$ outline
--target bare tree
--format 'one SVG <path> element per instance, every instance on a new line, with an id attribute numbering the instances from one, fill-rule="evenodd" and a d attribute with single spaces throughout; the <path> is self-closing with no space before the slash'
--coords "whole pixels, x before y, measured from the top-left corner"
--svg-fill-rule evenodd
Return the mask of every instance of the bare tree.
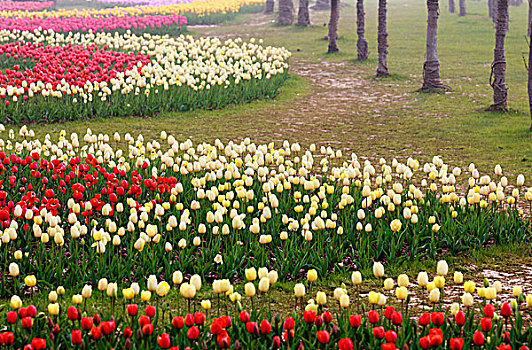
<path id="1" fill-rule="evenodd" d="M 278 23 L 282 25 L 290 25 L 293 23 L 294 17 L 294 10 L 293 1 L 291 0 L 279 0 L 278 5 L 279 3 L 279 12 Z"/>
<path id="2" fill-rule="evenodd" d="M 528 21 L 528 37 L 531 37 L 532 31 L 532 0 L 529 0 L 529 4 Z"/>
<path id="3" fill-rule="evenodd" d="M 317 0 L 315 5 L 311 7 L 314 10 L 329 10 L 330 8 L 330 0 Z"/>
<path id="4" fill-rule="evenodd" d="M 328 40 L 329 38 L 328 53 L 333 53 L 338 52 L 337 41 L 338 36 L 337 31 L 339 16 L 339 4 L 340 0 L 331 0 L 331 4 L 330 19 L 328 27 L 329 29 Z"/>
<path id="5" fill-rule="evenodd" d="M 465 16 L 466 14 L 466 5 L 465 0 L 459 0 L 459 16 Z"/>
<path id="6" fill-rule="evenodd" d="M 453 0 L 449 0 L 449 12 L 451 13 L 455 13 L 455 1 Z"/>
<path id="7" fill-rule="evenodd" d="M 528 94 L 529 106 L 529 110 L 531 114 L 531 120 L 532 118 L 532 67 L 530 66 L 532 61 L 532 46 L 529 42 L 529 46 L 528 67 Z M 530 22 L 528 26 L 529 31 L 531 31 L 532 30 Z M 531 124 L 530 131 L 532 131 L 532 121 Z"/>
<path id="8" fill-rule="evenodd" d="M 439 14 L 439 0 L 427 0 L 428 17 L 427 24 L 426 53 L 426 60 L 423 67 L 423 83 L 422 90 L 437 89 L 443 89 L 444 87 L 440 78 L 440 67 L 437 50 L 437 25 Z"/>
<path id="9" fill-rule="evenodd" d="M 266 0 L 265 9 L 265 13 L 273 13 L 274 9 L 274 4 L 275 6 L 274 0 Z"/>
<path id="10" fill-rule="evenodd" d="M 493 103 L 490 108 L 492 110 L 500 110 L 507 111 L 507 96 L 508 90 L 505 83 L 506 62 L 505 57 L 505 40 L 508 18 L 507 19 L 508 11 L 508 0 L 497 0 L 497 17 L 495 41 L 494 56 L 494 60 L 491 67 L 490 84 L 493 89 Z"/>
<path id="11" fill-rule="evenodd" d="M 369 55 L 368 48 L 368 44 L 365 38 L 365 19 L 364 4 L 364 0 L 357 0 L 357 34 L 358 38 L 357 43 L 357 59 L 361 61 L 366 60 Z"/>
<path id="12" fill-rule="evenodd" d="M 310 25 L 309 4 L 309 0 L 299 0 L 299 8 L 298 15 L 297 26 L 308 26 Z"/>
<path id="13" fill-rule="evenodd" d="M 386 0 L 379 0 L 378 9 L 378 60 L 377 77 L 381 77 L 388 76 L 389 74 L 387 66 L 387 59 L 388 47 L 387 38 L 388 36 L 386 27 L 387 15 L 386 16 L 387 8 L 387 4 Z"/>

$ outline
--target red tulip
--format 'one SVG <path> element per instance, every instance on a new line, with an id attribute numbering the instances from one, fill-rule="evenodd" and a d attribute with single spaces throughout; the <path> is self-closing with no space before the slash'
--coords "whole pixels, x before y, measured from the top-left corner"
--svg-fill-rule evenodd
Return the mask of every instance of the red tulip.
<path id="1" fill-rule="evenodd" d="M 136 304 L 129 304 L 126 308 L 126 310 L 129 316 L 133 317 L 137 315 L 138 313 L 138 305 Z"/>
<path id="2" fill-rule="evenodd" d="M 181 329 L 184 327 L 184 318 L 181 316 L 177 316 L 173 318 L 171 322 L 173 328 L 176 329 L 180 330 Z"/>
<path id="3" fill-rule="evenodd" d="M 512 350 L 512 349 L 511 345 L 507 344 L 502 344 L 495 349 L 500 350 Z"/>
<path id="4" fill-rule="evenodd" d="M 32 328 L 33 324 L 33 318 L 28 316 L 27 316 L 21 319 L 21 325 L 23 329 L 28 329 Z"/>
<path id="5" fill-rule="evenodd" d="M 483 310 L 485 318 L 486 317 L 493 318 L 495 310 L 493 305 L 491 304 L 486 304 Z"/>
<path id="6" fill-rule="evenodd" d="M 269 321 L 265 319 L 261 321 L 260 326 L 260 333 L 263 335 L 267 335 L 271 333 L 272 327 Z"/>
<path id="7" fill-rule="evenodd" d="M 92 337 L 94 340 L 98 340 L 102 338 L 102 332 L 100 327 L 98 326 L 96 327 L 92 327 L 90 332 Z"/>
<path id="8" fill-rule="evenodd" d="M 34 305 L 30 305 L 26 308 L 27 310 L 27 315 L 34 318 L 36 317 L 37 313 L 36 307 Z"/>
<path id="9" fill-rule="evenodd" d="M 106 335 L 110 335 L 115 329 L 115 325 L 114 321 L 105 321 L 107 322 L 102 322 L 100 326 L 103 334 Z"/>
<path id="10" fill-rule="evenodd" d="M 291 317 L 287 317 L 284 322 L 284 329 L 286 330 L 290 330 L 294 328 L 295 326 L 295 320 Z"/>
<path id="11" fill-rule="evenodd" d="M 385 332 L 383 327 L 374 327 L 373 330 L 373 334 L 375 338 L 380 339 L 384 338 Z"/>
<path id="12" fill-rule="evenodd" d="M 485 340 L 484 334 L 480 331 L 475 331 L 474 335 L 473 336 L 473 342 L 476 346 L 480 346 L 484 344 Z"/>
<path id="13" fill-rule="evenodd" d="M 317 338 L 320 344 L 325 344 L 329 343 L 330 337 L 329 332 L 326 330 L 321 330 L 317 332 Z"/>
<path id="14" fill-rule="evenodd" d="M 256 336 L 259 334 L 259 330 L 258 326 L 256 322 L 250 322 L 246 323 L 246 328 L 247 332 L 255 336 Z"/>
<path id="15" fill-rule="evenodd" d="M 33 338 L 31 342 L 32 349 L 35 350 L 42 350 L 46 349 L 46 340 L 41 338 Z"/>
<path id="16" fill-rule="evenodd" d="M 442 325 L 444 321 L 444 314 L 441 312 L 433 312 L 431 316 L 432 322 L 435 326 L 439 326 L 438 327 Z"/>
<path id="17" fill-rule="evenodd" d="M 165 349 L 169 348 L 171 344 L 170 337 L 168 334 L 164 333 L 158 336 L 157 337 L 157 342 L 159 346 L 163 349 Z"/>
<path id="18" fill-rule="evenodd" d="M 202 312 L 197 312 L 194 314 L 194 318 L 195 324 L 199 325 L 203 325 L 205 321 L 206 317 L 204 313 Z"/>
<path id="19" fill-rule="evenodd" d="M 500 313 L 501 313 L 502 316 L 506 318 L 511 316 L 512 312 L 512 310 L 510 304 L 507 302 L 506 302 L 502 304 Z"/>
<path id="20" fill-rule="evenodd" d="M 81 319 L 81 326 L 83 330 L 91 330 L 91 329 L 93 326 L 93 318 L 89 317 L 85 317 Z"/>
<path id="21" fill-rule="evenodd" d="M 385 343 L 381 345 L 381 349 L 384 350 L 395 350 L 396 348 L 395 343 Z"/>
<path id="22" fill-rule="evenodd" d="M 431 315 L 428 313 L 423 313 L 419 318 L 418 324 L 423 327 L 425 327 L 429 325 L 431 321 Z"/>
<path id="23" fill-rule="evenodd" d="M 455 316 L 455 321 L 457 325 L 461 327 L 465 325 L 465 316 L 463 312 L 461 311 L 459 311 Z"/>
<path id="24" fill-rule="evenodd" d="M 231 327 L 231 322 L 232 324 L 231 318 L 230 316 L 224 315 L 225 316 L 221 316 L 219 319 L 222 323 L 224 328 L 226 328 L 226 329 Z"/>
<path id="25" fill-rule="evenodd" d="M 123 335 L 124 338 L 129 339 L 132 335 L 133 333 L 131 328 L 130 327 L 126 327 L 124 330 Z"/>
<path id="26" fill-rule="evenodd" d="M 308 311 L 304 311 L 303 314 L 304 321 L 308 324 L 314 323 L 316 314 L 315 311 L 311 310 L 306 310 Z"/>
<path id="27" fill-rule="evenodd" d="M 425 337 L 420 338 L 419 343 L 421 348 L 425 350 L 429 349 L 431 346 L 431 341 L 429 336 L 425 336 Z"/>
<path id="28" fill-rule="evenodd" d="M 8 324 L 12 324 L 16 323 L 17 319 L 17 312 L 13 311 L 9 311 L 6 316 L 7 322 Z"/>
<path id="29" fill-rule="evenodd" d="M 401 325 L 403 321 L 402 313 L 400 312 L 393 312 L 393 313 L 391 317 L 392 323 L 395 325 Z"/>
<path id="30" fill-rule="evenodd" d="M 69 320 L 73 321 L 78 319 L 80 315 L 79 314 L 78 310 L 73 306 L 70 306 L 67 310 L 67 316 Z"/>
<path id="31" fill-rule="evenodd" d="M 199 328 L 196 326 L 194 326 L 189 329 L 188 334 L 187 336 L 189 340 L 196 340 L 199 336 Z"/>
<path id="32" fill-rule="evenodd" d="M 272 348 L 275 349 L 279 349 L 281 346 L 281 338 L 278 336 L 274 336 L 272 340 Z"/>
<path id="33" fill-rule="evenodd" d="M 82 337 L 81 330 L 73 330 L 71 333 L 71 341 L 73 345 L 80 345 L 82 342 Z"/>
<path id="34" fill-rule="evenodd" d="M 489 332 L 492 328 L 492 319 L 488 317 L 485 317 L 481 319 L 481 329 L 485 332 Z"/>
<path id="35" fill-rule="evenodd" d="M 142 332 L 145 336 L 149 336 L 153 333 L 154 329 L 154 326 L 150 323 L 149 323 L 142 326 Z"/>
<path id="36" fill-rule="evenodd" d="M 148 317 L 152 318 L 154 317 L 156 313 L 156 310 L 155 306 L 149 305 L 145 308 L 144 312 Z"/>
<path id="37" fill-rule="evenodd" d="M 462 350 L 463 348 L 463 342 L 464 342 L 462 338 L 453 338 L 451 339 L 450 340 L 450 346 L 451 350 Z"/>
<path id="38" fill-rule="evenodd" d="M 373 310 L 371 310 L 368 314 L 368 319 L 371 324 L 377 324 L 379 321 L 379 315 L 377 311 Z"/>
<path id="39" fill-rule="evenodd" d="M 386 319 L 391 320 L 392 315 L 395 311 L 395 308 L 392 306 L 387 306 L 385 310 L 384 315 Z"/>
<path id="40" fill-rule="evenodd" d="M 387 331 L 386 331 L 384 336 L 385 336 L 386 341 L 389 343 L 396 343 L 397 339 L 397 335 L 395 331 L 391 330 Z"/>
<path id="41" fill-rule="evenodd" d="M 341 338 L 338 344 L 339 350 L 352 350 L 354 349 L 352 340 L 349 338 Z"/>
<path id="42" fill-rule="evenodd" d="M 323 318 L 321 315 L 317 315 L 314 322 L 315 324 L 318 329 L 321 328 L 324 322 Z"/>
<path id="43" fill-rule="evenodd" d="M 239 319 L 240 319 L 242 323 L 246 323 L 249 322 L 250 318 L 249 313 L 245 311 L 241 311 L 239 315 Z"/>
<path id="44" fill-rule="evenodd" d="M 211 334 L 216 335 L 220 334 L 224 329 L 223 321 L 222 321 L 219 319 L 214 319 L 211 325 L 210 330 Z"/>
<path id="45" fill-rule="evenodd" d="M 222 349 L 229 348 L 231 344 L 231 341 L 229 336 L 227 332 L 225 330 L 217 336 L 217 342 Z M 235 347 L 236 349 L 236 344 Z"/>
<path id="46" fill-rule="evenodd" d="M 322 314 L 324 322 L 327 324 L 331 323 L 332 321 L 332 316 L 330 312 L 327 311 Z"/>
<path id="47" fill-rule="evenodd" d="M 360 327 L 361 323 L 361 319 L 360 315 L 351 315 L 350 318 L 350 323 L 351 327 L 356 328 Z"/>
<path id="48" fill-rule="evenodd" d="M 150 317 L 145 315 L 143 315 L 139 317 L 138 322 L 140 327 L 144 327 L 143 326 L 150 323 L 151 321 Z"/>

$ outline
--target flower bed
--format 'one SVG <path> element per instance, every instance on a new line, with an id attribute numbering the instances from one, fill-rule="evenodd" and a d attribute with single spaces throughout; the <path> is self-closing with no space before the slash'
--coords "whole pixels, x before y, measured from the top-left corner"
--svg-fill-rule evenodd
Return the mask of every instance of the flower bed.
<path id="1" fill-rule="evenodd" d="M 30 12 L 46 10 L 54 6 L 54 1 L 0 1 L 0 11 L 8 11 L 6 12 L 15 11 L 30 11 Z"/>
<path id="2" fill-rule="evenodd" d="M 524 218 L 516 203 L 520 197 L 528 207 L 532 202 L 532 191 L 523 187 L 524 178 L 520 175 L 514 188 L 498 169 L 494 178 L 483 175 L 472 165 L 463 173 L 461 168 L 450 166 L 437 157 L 423 166 L 413 159 L 402 162 L 359 163 L 355 154 L 346 159 L 329 148 L 302 150 L 298 144 L 256 145 L 247 140 L 237 143 L 193 144 L 189 141 L 180 143 L 163 131 L 160 140 L 145 141 L 142 136 L 93 134 L 89 129 L 86 135 L 60 135 L 40 141 L 31 138 L 32 133 L 23 127 L 18 139 L 7 138 L 0 139 L 0 219 L 3 230 L 0 252 L 0 271 L 4 271 L 0 284 L 0 292 L 4 297 L 13 290 L 13 279 L 7 275 L 9 264 L 16 262 L 21 275 L 35 275 L 51 284 L 75 285 L 104 278 L 121 283 L 155 274 L 169 281 L 176 269 L 205 278 L 233 278 L 251 266 L 277 270 L 282 280 L 299 279 L 301 269 L 315 268 L 320 276 L 370 266 L 374 260 L 385 260 L 390 264 L 437 257 L 442 253 L 457 254 L 488 245 L 527 241 L 530 237 L 530 219 Z M 462 195 L 454 187 L 463 182 L 470 188 Z M 115 147 L 123 140 L 129 147 L 124 151 Z"/>
<path id="3" fill-rule="evenodd" d="M 330 295 L 319 290 L 303 309 L 275 315 L 268 311 L 269 288 L 276 283 L 275 276 L 263 271 L 258 284 L 261 296 L 255 294 L 256 276 L 246 272 L 249 281 L 245 287 L 245 296 L 241 296 L 237 289 L 227 281 L 213 281 L 212 289 L 202 296 L 218 296 L 218 312 L 209 298 L 201 301 L 202 311 L 192 311 L 191 304 L 196 292 L 207 289 L 195 275 L 185 283 L 180 275 L 173 283 L 182 295 L 176 299 L 169 298 L 170 284 L 150 276 L 147 289 L 141 290 L 137 283 L 118 292 L 117 284 L 100 280 L 96 291 L 88 284 L 70 300 L 63 299 L 65 292 L 63 287 L 50 291 L 48 307 L 41 309 L 33 305 L 23 306 L 23 301 L 17 296 L 11 297 L 0 337 L 0 346 L 37 349 L 90 347 L 97 348 L 225 349 L 338 349 L 342 350 L 365 349 L 447 349 L 458 350 L 476 348 L 504 350 L 516 349 L 528 350 L 532 336 L 532 328 L 527 324 L 532 303 L 532 295 L 524 295 L 520 286 L 514 286 L 512 293 L 515 299 L 497 300 L 497 293 L 502 290 L 502 283 L 485 281 L 483 287 L 477 287 L 470 280 L 465 283 L 461 272 L 455 272 L 451 283 L 464 290 L 461 298 L 449 305 L 442 305 L 440 298 L 444 293 L 448 267 L 446 261 L 440 261 L 433 281 L 429 282 L 426 272 L 420 273 L 417 283 L 411 283 L 406 275 L 398 275 L 395 296 L 391 296 L 387 282 L 395 289 L 395 279 L 385 280 L 383 293 L 371 291 L 366 301 L 357 296 L 363 282 L 358 272 L 353 272 L 352 285 L 339 287 Z M 260 307 L 242 311 L 242 303 L 254 297 L 266 300 Z M 428 292 L 425 308 L 411 307 L 409 294 L 422 297 Z M 110 300 L 112 306 L 103 313 L 93 310 L 101 301 L 86 303 L 98 298 Z M 220 313 L 220 295 L 234 303 L 229 313 Z M 296 300 L 306 298 L 304 285 L 295 285 Z M 382 278 L 380 267 L 377 263 L 374 270 L 376 278 Z M 31 285 L 35 281 L 28 276 L 26 281 Z M 400 302 L 392 305 L 388 298 Z M 188 300 L 188 307 L 179 300 Z M 312 275 L 309 270 L 309 282 Z"/>
<path id="4" fill-rule="evenodd" d="M 2 31 L 0 35 L 0 40 L 7 43 L 0 45 L 0 64 L 13 68 L 1 73 L 0 98 L 4 100 L 0 105 L 3 121 L 12 123 L 29 122 L 53 122 L 93 117 L 126 116 L 151 116 L 162 111 L 180 111 L 201 108 L 215 109 L 234 103 L 243 103 L 257 99 L 273 97 L 287 77 L 289 52 L 283 48 L 263 47 L 260 42 L 243 43 L 240 39 L 223 42 L 217 39 L 194 39 L 190 36 L 174 38 L 145 35 L 139 38 L 135 34 L 113 35 L 102 33 L 70 34 L 66 35 L 50 32 L 16 32 Z"/>

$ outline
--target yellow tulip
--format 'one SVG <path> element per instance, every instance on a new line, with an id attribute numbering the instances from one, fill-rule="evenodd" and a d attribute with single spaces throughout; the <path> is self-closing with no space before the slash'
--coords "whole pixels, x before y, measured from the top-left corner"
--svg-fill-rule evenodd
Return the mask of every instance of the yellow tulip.
<path id="1" fill-rule="evenodd" d="M 315 282 L 317 280 L 318 276 L 317 271 L 314 269 L 312 269 L 307 272 L 307 278 L 309 282 Z"/>
<path id="2" fill-rule="evenodd" d="M 10 300 L 10 307 L 15 310 L 16 310 L 22 307 L 22 300 L 17 295 L 13 295 Z"/>
<path id="3" fill-rule="evenodd" d="M 165 281 L 163 281 L 159 283 L 157 287 L 156 292 L 159 297 L 164 297 L 168 294 L 170 290 L 170 285 Z"/>
<path id="4" fill-rule="evenodd" d="M 408 296 L 408 291 L 406 287 L 402 286 L 397 288 L 396 289 L 396 296 L 398 300 L 406 300 Z"/>
<path id="5" fill-rule="evenodd" d="M 305 296 L 305 287 L 303 284 L 299 283 L 294 286 L 294 293 L 297 298 L 301 298 Z"/>
<path id="6" fill-rule="evenodd" d="M 55 316 L 59 314 L 59 308 L 60 310 L 59 304 L 56 303 L 52 303 L 48 305 L 48 311 L 50 315 Z"/>
<path id="7" fill-rule="evenodd" d="M 148 302 L 151 298 L 151 292 L 149 291 L 142 291 L 141 294 L 141 300 L 145 302 Z"/>
<path id="8" fill-rule="evenodd" d="M 247 297 L 254 297 L 256 293 L 256 290 L 254 284 L 251 282 L 247 282 L 249 283 L 246 283 L 244 287 L 245 287 L 245 293 Z"/>
<path id="9" fill-rule="evenodd" d="M 35 276 L 33 275 L 29 275 L 25 277 L 24 281 L 26 285 L 26 286 L 30 287 L 34 287 L 36 285 L 37 281 Z"/>

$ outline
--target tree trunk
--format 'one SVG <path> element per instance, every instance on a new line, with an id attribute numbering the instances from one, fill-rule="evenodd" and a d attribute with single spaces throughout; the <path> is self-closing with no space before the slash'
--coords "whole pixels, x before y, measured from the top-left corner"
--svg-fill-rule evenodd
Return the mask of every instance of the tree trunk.
<path id="1" fill-rule="evenodd" d="M 266 0 L 265 9 L 265 13 L 273 13 L 274 9 L 274 4 L 275 6 L 274 0 Z"/>
<path id="2" fill-rule="evenodd" d="M 357 60 L 363 61 L 367 59 L 369 55 L 368 48 L 368 44 L 365 38 L 365 19 L 364 4 L 364 0 L 357 0 L 357 34 L 358 38 L 357 43 Z"/>
<path id="3" fill-rule="evenodd" d="M 298 18 L 297 25 L 300 26 L 308 26 L 310 25 L 309 4 L 309 0 L 299 0 L 299 5 Z"/>
<path id="4" fill-rule="evenodd" d="M 386 0 L 379 0 L 378 9 L 378 60 L 377 77 L 384 77 L 389 75 L 387 64 L 387 59 L 388 47 L 387 38 L 388 36 L 386 26 L 386 11 L 387 13 L 386 4 L 387 6 Z"/>
<path id="5" fill-rule="evenodd" d="M 531 37 L 532 31 L 532 0 L 529 0 L 529 4 L 528 19 L 528 37 Z"/>
<path id="6" fill-rule="evenodd" d="M 496 25 L 497 19 L 498 4 L 498 0 L 492 0 L 492 20 L 494 25 Z"/>
<path id="7" fill-rule="evenodd" d="M 451 13 L 455 13 L 455 1 L 453 0 L 449 0 L 449 12 Z"/>
<path id="8" fill-rule="evenodd" d="M 340 0 L 331 0 L 331 8 L 329 26 L 329 31 L 328 38 L 329 40 L 328 53 L 333 53 L 338 52 L 337 41 L 338 34 L 337 33 L 337 29 L 339 17 L 339 4 Z"/>
<path id="9" fill-rule="evenodd" d="M 531 114 L 531 120 L 532 118 L 532 69 L 531 65 L 532 59 L 532 45 L 529 45 L 528 69 L 528 94 L 529 106 L 529 110 Z M 528 27 L 530 32 L 532 30 L 531 26 L 530 22 Z M 531 124 L 530 131 L 532 131 L 532 121 Z"/>
<path id="10" fill-rule="evenodd" d="M 440 78 L 440 67 L 437 50 L 437 25 L 439 14 L 439 0 L 427 0 L 428 15 L 427 26 L 426 51 L 426 60 L 423 69 L 423 83 L 422 90 L 435 89 L 443 89 L 444 87 Z"/>
<path id="11" fill-rule="evenodd" d="M 279 3 L 279 14 L 278 23 L 282 25 L 290 25 L 293 23 L 294 17 L 294 10 L 293 1 L 291 0 L 279 0 L 278 5 Z"/>
<path id="12" fill-rule="evenodd" d="M 492 18 L 493 18 L 493 4 L 494 0 L 488 0 L 489 17 Z"/>
<path id="13" fill-rule="evenodd" d="M 329 10 L 330 8 L 330 0 L 317 0 L 315 5 L 312 7 L 310 7 L 314 10 Z"/>
<path id="14" fill-rule="evenodd" d="M 504 46 L 507 24 L 507 18 L 508 0 L 497 0 L 497 12 L 496 35 L 494 54 L 494 60 L 492 64 L 492 70 L 490 78 L 490 82 L 493 89 L 493 103 L 490 108 L 493 110 L 507 110 L 507 88 L 505 82 L 505 73 L 506 69 L 505 50 Z"/>
<path id="15" fill-rule="evenodd" d="M 466 14 L 466 5 L 465 0 L 459 0 L 459 16 L 465 16 Z"/>

